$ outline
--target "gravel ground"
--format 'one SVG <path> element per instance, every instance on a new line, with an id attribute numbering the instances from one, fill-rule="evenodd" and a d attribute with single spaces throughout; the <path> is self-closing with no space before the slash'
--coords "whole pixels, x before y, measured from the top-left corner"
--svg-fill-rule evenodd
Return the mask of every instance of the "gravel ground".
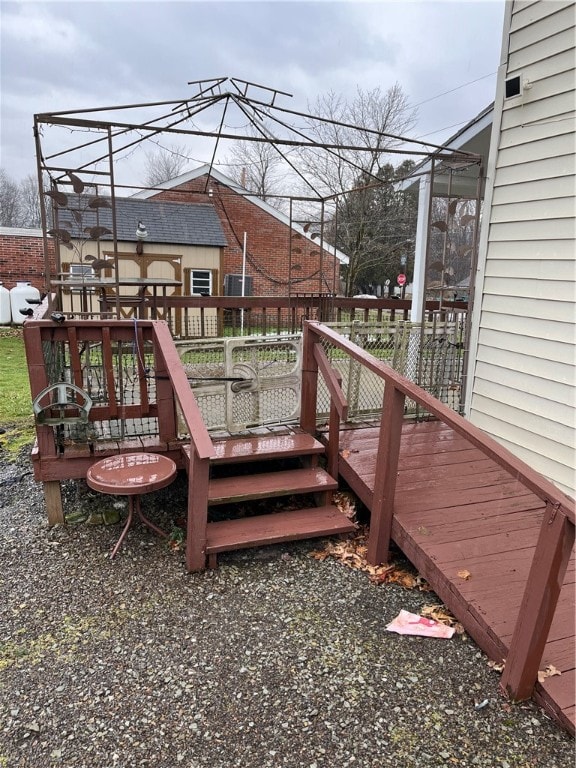
<path id="1" fill-rule="evenodd" d="M 119 533 L 119 525 L 79 525 L 49 529 L 46 525 L 41 487 L 34 482 L 26 450 L 15 463 L 3 456 L 0 468 L 0 768 L 89 768 L 176 767 L 315 768 L 352 765 L 360 767 L 481 766 L 488 768 L 565 768 L 574 763 L 574 742 L 531 703 L 512 706 L 498 694 L 498 675 L 488 666 L 486 657 L 465 635 L 446 640 L 400 636 L 384 630 L 401 608 L 416 612 L 435 595 L 390 584 L 374 586 L 365 575 L 330 559 L 321 562 L 308 556 L 319 542 L 307 542 L 222 555 L 217 571 L 186 575 L 183 554 L 138 526 L 129 533 L 125 549 L 111 562 L 108 554 Z M 183 509 L 183 486 L 179 483 L 146 499 L 147 510 L 162 525 Z M 67 509 L 101 512 L 108 499 L 97 494 L 79 493 L 68 488 Z"/>

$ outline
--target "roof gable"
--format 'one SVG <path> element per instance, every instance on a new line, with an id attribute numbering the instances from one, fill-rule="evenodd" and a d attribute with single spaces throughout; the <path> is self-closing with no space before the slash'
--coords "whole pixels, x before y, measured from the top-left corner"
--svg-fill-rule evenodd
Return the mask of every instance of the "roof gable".
<path id="1" fill-rule="evenodd" d="M 289 217 L 264 201 L 259 197 L 242 186 L 232 179 L 208 164 L 204 164 L 198 168 L 162 183 L 161 191 L 173 189 L 207 175 L 243 197 L 271 216 L 300 234 L 318 246 L 319 242 L 311 237 L 299 224 L 290 221 Z M 348 257 L 342 252 L 336 249 L 331 244 L 323 242 L 324 249 L 335 255 L 341 263 L 348 264 Z M 135 194 L 132 199 L 147 199 L 159 194 L 159 189 L 143 190 Z"/>

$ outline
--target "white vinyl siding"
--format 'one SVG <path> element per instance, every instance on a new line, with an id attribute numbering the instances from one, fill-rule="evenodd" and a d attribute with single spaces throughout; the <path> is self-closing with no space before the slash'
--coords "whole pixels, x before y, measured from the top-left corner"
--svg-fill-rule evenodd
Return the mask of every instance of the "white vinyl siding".
<path id="1" fill-rule="evenodd" d="M 574 497 L 575 491 L 576 398 L 576 243 L 575 70 L 575 2 L 539 1 L 532 3 L 513 2 L 507 49 L 503 51 L 502 80 L 519 74 L 524 89 L 518 97 L 502 99 L 499 126 L 491 152 L 493 172 L 489 181 L 490 205 L 480 252 L 473 342 L 467 412 L 471 420 Z"/>

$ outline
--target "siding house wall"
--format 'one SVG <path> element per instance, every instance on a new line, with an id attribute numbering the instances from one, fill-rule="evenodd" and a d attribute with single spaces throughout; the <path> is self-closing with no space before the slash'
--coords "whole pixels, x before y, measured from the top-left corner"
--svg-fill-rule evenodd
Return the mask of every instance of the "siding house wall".
<path id="1" fill-rule="evenodd" d="M 571 495 L 575 496 L 576 393 L 575 384 L 576 341 L 575 168 L 575 3 L 538 0 L 534 2 L 508 2 L 495 108 L 485 209 L 487 213 L 481 233 L 469 373 L 468 418 Z M 521 94 L 505 98 L 505 81 L 516 76 L 520 78 Z"/>

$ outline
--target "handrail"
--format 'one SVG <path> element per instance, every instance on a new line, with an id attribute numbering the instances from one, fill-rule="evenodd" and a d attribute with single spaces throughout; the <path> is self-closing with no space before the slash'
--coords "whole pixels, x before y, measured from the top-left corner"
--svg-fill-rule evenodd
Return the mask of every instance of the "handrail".
<path id="1" fill-rule="evenodd" d="M 188 471 L 187 515 L 186 538 L 186 567 L 189 572 L 204 570 L 206 559 L 206 533 L 208 514 L 208 494 L 210 459 L 215 456 L 215 449 L 192 391 L 168 325 L 163 321 L 153 321 L 153 332 L 157 347 L 157 353 L 162 362 L 163 372 L 167 375 L 171 388 L 171 392 L 166 392 L 166 401 L 171 413 L 166 413 L 166 421 L 175 423 L 171 397 L 175 397 L 179 404 L 190 436 L 190 449 Z M 163 398 L 161 385 L 159 391 L 159 401 Z"/>
<path id="2" fill-rule="evenodd" d="M 371 298 L 373 299 L 347 297 L 303 296 L 185 296 L 172 294 L 161 299 L 162 306 L 171 309 L 190 309 L 241 310 L 270 309 L 291 311 L 296 310 L 327 309 L 352 311 L 357 310 L 363 313 L 389 311 L 394 314 L 401 313 L 406 317 L 412 306 L 411 300 L 401 299 Z M 438 301 L 428 300 L 425 307 L 426 314 L 441 310 L 450 311 L 456 310 L 465 311 L 469 308 L 466 302 L 443 302 L 441 306 Z M 158 305 L 160 300 L 147 295 L 144 299 L 144 305 L 151 309 Z"/>
<path id="3" fill-rule="evenodd" d="M 473 445 L 479 448 L 544 501 L 558 504 L 563 513 L 575 525 L 576 515 L 574 501 L 548 480 L 532 469 L 493 438 L 412 382 L 407 379 L 390 367 L 333 330 L 315 321 L 305 321 L 305 325 L 317 336 L 327 340 L 347 353 L 400 392 L 406 397 L 417 402 L 441 421 L 469 440 Z"/>
<path id="4" fill-rule="evenodd" d="M 327 357 L 325 352 L 321 346 L 315 344 L 314 351 L 314 355 L 319 368 L 323 376 L 332 400 L 340 418 L 345 421 L 348 417 L 348 403 L 341 389 L 341 378 L 339 380 Z"/>
<path id="5" fill-rule="evenodd" d="M 199 408 L 192 391 L 175 344 L 167 324 L 163 321 L 152 321 L 153 334 L 157 343 L 157 348 L 163 359 L 166 371 L 171 383 L 174 394 L 180 406 L 184 420 L 189 432 L 192 446 L 200 459 L 209 459 L 215 457 L 215 450 L 209 433 L 205 425 Z"/>
<path id="6" fill-rule="evenodd" d="M 311 425 L 316 406 L 317 387 L 315 379 L 318 368 L 323 374 L 329 367 L 328 359 L 319 342 L 323 339 L 341 349 L 385 381 L 384 395 L 377 462 L 378 470 L 373 491 L 372 514 L 367 559 L 374 564 L 387 560 L 394 508 L 395 487 L 399 456 L 404 403 L 406 397 L 414 400 L 481 450 L 545 502 L 546 508 L 528 579 L 510 645 L 508 657 L 500 686 L 512 699 L 519 700 L 529 698 L 532 694 L 575 538 L 575 514 L 574 501 L 492 438 L 388 366 L 331 329 L 316 322 L 308 321 L 304 323 L 303 376 L 303 425 Z"/>
<path id="7" fill-rule="evenodd" d="M 339 448 L 339 437 L 341 420 L 348 420 L 348 403 L 341 388 L 342 382 L 342 375 L 332 367 L 323 348 L 318 344 L 314 344 L 313 351 L 313 356 L 324 379 L 330 395 L 330 402 L 328 432 L 328 440 L 326 448 L 327 466 L 328 472 L 332 477 L 337 478 L 338 474 Z"/>

